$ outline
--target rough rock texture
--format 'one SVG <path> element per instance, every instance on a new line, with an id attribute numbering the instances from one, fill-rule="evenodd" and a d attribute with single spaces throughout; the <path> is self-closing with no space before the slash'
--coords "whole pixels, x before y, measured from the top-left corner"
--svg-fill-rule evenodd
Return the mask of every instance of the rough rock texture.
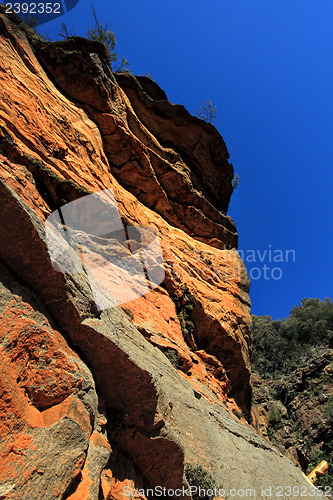
<path id="1" fill-rule="evenodd" d="M 184 462 L 193 462 L 209 469 L 223 488 L 256 488 L 258 496 L 262 487 L 277 486 L 308 486 L 300 470 L 249 426 L 251 393 L 249 353 L 251 325 L 248 276 L 237 251 L 237 235 L 233 221 L 225 214 L 229 202 L 233 172 L 223 140 L 214 127 L 192 116 L 181 106 L 171 104 L 158 86 L 148 78 L 112 74 L 104 45 L 77 37 L 63 42 L 46 43 L 15 16 L 6 17 L 0 7 L 0 147 L 1 377 L 0 493 L 5 498 L 34 500 L 47 498 L 94 499 L 122 498 L 122 485 L 185 487 Z M 98 311 L 85 273 L 63 274 L 53 267 L 46 245 L 45 220 L 51 212 L 68 202 L 111 187 L 122 217 L 130 223 L 157 229 L 167 272 L 163 283 L 149 293 L 120 307 Z M 80 259 L 69 253 L 65 259 Z"/>
<path id="2" fill-rule="evenodd" d="M 325 480 L 324 484 L 333 487 L 331 466 L 332 460 L 332 444 L 333 430 L 332 426 L 333 374 L 333 349 L 322 346 L 298 368 L 290 375 L 264 380 L 256 373 L 252 373 L 253 397 L 253 412 L 256 424 L 256 428 L 293 461 L 308 473 L 323 459 L 330 463 L 329 473 L 325 475 Z"/>

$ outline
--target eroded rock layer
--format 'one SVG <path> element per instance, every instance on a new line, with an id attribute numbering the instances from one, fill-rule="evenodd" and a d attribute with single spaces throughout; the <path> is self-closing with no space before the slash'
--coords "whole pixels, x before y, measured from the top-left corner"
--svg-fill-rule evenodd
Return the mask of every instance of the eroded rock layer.
<path id="1" fill-rule="evenodd" d="M 160 486 L 175 488 L 186 486 L 184 462 L 199 464 L 208 469 L 225 489 L 307 484 L 301 472 L 250 427 L 250 370 L 249 355 L 251 326 L 248 276 L 237 251 L 237 233 L 232 219 L 225 214 L 231 196 L 233 171 L 224 141 L 214 127 L 190 115 L 183 107 L 169 102 L 164 92 L 149 78 L 111 73 L 109 55 L 102 44 L 77 37 L 59 43 L 45 42 L 14 15 L 7 17 L 0 8 L 0 255 L 1 297 L 0 308 L 1 390 L 0 493 L 7 498 L 44 499 L 61 498 L 80 499 L 121 498 L 124 484 L 137 487 Z M 165 280 L 146 294 L 115 308 L 97 309 L 87 273 L 63 273 L 52 264 L 48 250 L 45 221 L 51 213 L 70 202 L 105 189 L 112 189 L 122 220 L 131 225 L 153 228 L 158 235 L 165 265 Z"/>

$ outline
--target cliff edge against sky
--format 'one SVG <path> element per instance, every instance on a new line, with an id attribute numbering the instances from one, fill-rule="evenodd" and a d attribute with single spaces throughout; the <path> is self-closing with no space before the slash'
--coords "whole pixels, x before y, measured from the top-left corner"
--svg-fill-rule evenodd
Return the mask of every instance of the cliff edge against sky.
<path id="1" fill-rule="evenodd" d="M 232 190 L 233 170 L 224 141 L 214 127 L 190 115 L 184 107 L 170 103 L 158 85 L 149 78 L 111 72 L 109 56 L 103 44 L 77 37 L 60 42 L 45 42 L 14 15 L 6 16 L 0 7 L 0 220 L 1 330 L 0 491 L 5 499 L 80 499 L 121 498 L 124 484 L 135 487 L 160 486 L 175 488 L 186 486 L 184 463 L 193 463 L 208 469 L 223 489 L 255 488 L 258 496 L 263 487 L 309 486 L 300 470 L 250 427 L 251 411 L 250 363 L 251 325 L 248 276 L 237 251 L 237 234 L 233 220 L 226 214 Z M 98 310 L 86 273 L 62 273 L 52 265 L 47 245 L 45 221 L 56 209 L 82 197 L 111 188 L 122 220 L 127 224 L 151 228 L 157 232 L 164 260 L 165 278 L 161 284 L 142 296 L 119 306 Z"/>

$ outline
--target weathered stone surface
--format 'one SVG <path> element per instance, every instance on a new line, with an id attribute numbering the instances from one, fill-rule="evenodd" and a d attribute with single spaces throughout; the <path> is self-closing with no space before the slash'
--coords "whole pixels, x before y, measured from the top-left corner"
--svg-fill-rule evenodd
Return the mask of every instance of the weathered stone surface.
<path id="1" fill-rule="evenodd" d="M 78 38 L 53 44 L 44 42 L 14 16 L 6 17 L 0 7 L 0 229 L 1 291 L 0 313 L 3 321 L 0 329 L 2 365 L 1 422 L 1 494 L 13 499 L 66 498 L 121 498 L 122 485 L 181 487 L 187 485 L 183 472 L 185 461 L 200 464 L 209 469 L 223 488 L 259 488 L 263 486 L 306 485 L 303 474 L 245 422 L 250 415 L 250 371 L 249 354 L 251 325 L 248 276 L 236 249 L 237 235 L 233 222 L 225 213 L 230 197 L 233 171 L 223 139 L 213 127 L 189 115 L 183 107 L 170 104 L 160 87 L 142 77 L 112 75 L 108 66 L 108 56 L 103 45 Z M 86 273 L 59 273 L 52 265 L 45 240 L 45 218 L 61 205 L 90 193 L 112 188 L 121 216 L 133 224 L 157 229 L 167 272 L 162 285 L 134 301 L 102 311 L 97 309 Z M 72 252 L 63 257 L 69 261 L 80 258 Z"/>
<path id="2" fill-rule="evenodd" d="M 203 241 L 220 248 L 234 248 L 237 244 L 237 233 L 232 219 L 220 211 L 226 211 L 232 191 L 231 182 L 234 170 L 227 160 L 229 155 L 223 140 L 214 127 L 190 115 L 183 106 L 171 104 L 167 99 L 155 100 L 148 95 L 134 75 L 116 74 L 118 86 L 109 71 L 104 71 L 107 62 L 101 53 L 97 58 L 95 45 L 89 46 L 78 38 L 52 44 L 36 42 L 34 46 L 38 56 L 57 84 L 72 98 L 83 105 L 98 126 L 103 136 L 105 152 L 114 176 L 127 190 L 131 192 L 145 205 L 164 217 L 166 221 Z M 80 79 L 83 65 L 89 76 L 88 80 Z M 158 94 L 153 97 L 164 97 L 162 93 Z M 72 78 L 65 78 L 69 72 Z"/>
<path id="3" fill-rule="evenodd" d="M 69 347 L 63 336 L 54 326 L 43 304 L 31 289 L 21 285 L 1 264 L 0 305 L 1 326 L 0 333 L 1 367 L 0 426 L 1 431 L 0 450 L 0 481 L 14 485 L 5 498 L 16 498 L 23 497 L 29 499 L 60 498 L 78 473 L 83 464 L 97 406 L 97 397 L 92 375 L 85 365 Z"/>
<path id="4" fill-rule="evenodd" d="M 262 435 L 268 438 L 296 464 L 302 467 L 305 472 L 313 461 L 313 456 L 323 454 L 326 460 L 330 460 L 330 453 L 325 449 L 332 441 L 332 426 L 327 407 L 332 397 L 333 363 L 333 350 L 327 346 L 315 349 L 311 356 L 303 361 L 302 365 L 290 374 L 276 378 L 263 379 L 256 373 L 252 373 L 253 397 L 253 412 L 255 419 L 255 425 Z M 272 422 L 272 412 L 274 417 Z"/>

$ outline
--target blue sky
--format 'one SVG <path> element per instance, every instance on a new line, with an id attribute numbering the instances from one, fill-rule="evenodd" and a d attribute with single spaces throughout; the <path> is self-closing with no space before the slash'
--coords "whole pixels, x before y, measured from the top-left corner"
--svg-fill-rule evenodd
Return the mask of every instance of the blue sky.
<path id="1" fill-rule="evenodd" d="M 253 314 L 268 314 L 275 318 L 284 318 L 302 297 L 333 297 L 332 234 L 333 86 L 333 0 L 208 0 L 204 2 L 193 0 L 115 0 L 97 0 L 94 4 L 99 20 L 108 24 L 117 36 L 117 52 L 129 60 L 134 74 L 150 74 L 166 92 L 172 102 L 183 104 L 193 114 L 204 101 L 211 100 L 217 108 L 217 118 L 214 123 L 226 142 L 235 171 L 239 176 L 239 184 L 231 201 L 229 213 L 234 219 L 239 233 L 239 246 L 247 257 L 250 249 L 256 252 L 256 262 L 245 262 L 252 277 L 251 294 Z M 40 26 L 40 32 L 49 34 L 53 40 L 62 21 L 82 35 L 94 24 L 89 1 L 81 0 L 77 6 L 63 16 Z M 296 258 L 285 262 L 274 262 L 274 256 L 280 255 L 288 250 L 294 250 Z"/>

